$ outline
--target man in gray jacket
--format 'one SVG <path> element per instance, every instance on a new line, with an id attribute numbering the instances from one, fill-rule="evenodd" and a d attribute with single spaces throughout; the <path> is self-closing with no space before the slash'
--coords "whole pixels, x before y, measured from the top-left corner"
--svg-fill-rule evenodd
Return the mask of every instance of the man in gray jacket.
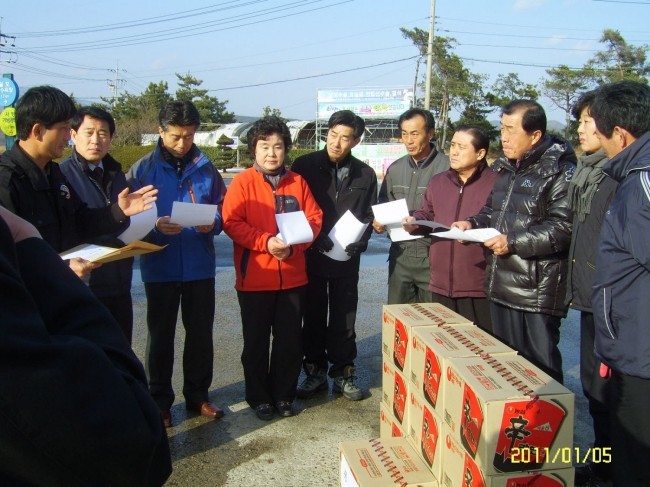
<path id="1" fill-rule="evenodd" d="M 406 199 L 410 216 L 421 207 L 423 197 L 430 179 L 437 174 L 448 170 L 450 166 L 449 158 L 431 142 L 435 134 L 435 123 L 431 112 L 418 108 L 413 108 L 403 113 L 398 120 L 403 142 L 409 154 L 391 164 L 387 170 L 379 192 L 378 203 L 384 203 L 401 199 Z M 429 257 L 429 248 L 431 244 L 431 237 L 427 236 L 415 240 L 393 241 L 390 248 L 389 255 L 388 304 L 431 302 Z M 386 227 L 375 220 L 372 226 L 378 234 L 386 231 Z"/>

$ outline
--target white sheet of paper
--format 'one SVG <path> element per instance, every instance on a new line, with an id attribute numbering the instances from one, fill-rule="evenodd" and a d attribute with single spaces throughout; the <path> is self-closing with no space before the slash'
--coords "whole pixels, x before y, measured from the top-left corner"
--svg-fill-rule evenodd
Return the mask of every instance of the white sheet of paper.
<path id="1" fill-rule="evenodd" d="M 411 224 L 415 224 L 423 226 L 427 226 L 431 228 L 443 228 L 448 230 L 451 228 L 438 222 L 426 220 L 416 220 L 414 221 L 408 222 Z"/>
<path id="2" fill-rule="evenodd" d="M 280 237 L 285 244 L 291 245 L 310 242 L 314 239 L 313 232 L 303 211 L 276 214 L 276 220 L 280 233 Z"/>
<path id="3" fill-rule="evenodd" d="M 397 200 L 372 206 L 372 208 L 375 220 L 381 224 L 386 226 L 397 223 L 401 224 L 402 218 L 409 216 L 409 214 L 406 199 Z"/>
<path id="4" fill-rule="evenodd" d="M 391 241 L 394 242 L 404 241 L 417 239 L 423 237 L 423 235 L 412 235 L 402 228 L 401 223 L 397 224 L 391 224 L 387 225 L 387 228 Z"/>
<path id="5" fill-rule="evenodd" d="M 342 261 L 346 261 L 351 258 L 345 251 L 345 247 L 350 244 L 358 241 L 363 234 L 369 223 L 364 224 L 357 220 L 357 218 L 348 210 L 339 220 L 328 234 L 334 245 L 333 249 L 324 254 L 335 260 Z"/>
<path id="6" fill-rule="evenodd" d="M 151 209 L 140 213 L 134 216 L 130 217 L 130 225 L 118 238 L 127 245 L 136 240 L 140 240 L 150 232 L 154 228 L 157 217 L 157 210 L 156 203 L 154 202 Z"/>
<path id="7" fill-rule="evenodd" d="M 391 241 L 395 242 L 411 240 L 422 238 L 422 235 L 411 235 L 402 228 L 401 223 L 402 219 L 409 215 L 406 199 L 397 200 L 372 206 L 375 220 L 381 224 L 386 226 Z"/>
<path id="8" fill-rule="evenodd" d="M 60 254 L 61 258 L 65 260 L 76 258 L 80 258 L 89 261 L 97 259 L 116 251 L 115 248 L 108 247 L 91 244 L 81 245 Z"/>
<path id="9" fill-rule="evenodd" d="M 184 227 L 191 227 L 203 225 L 211 225 L 215 218 L 217 211 L 217 205 L 199 204 L 195 204 L 175 201 L 174 200 L 170 217 L 170 223 L 180 224 Z"/>
<path id="10" fill-rule="evenodd" d="M 457 228 L 452 228 L 451 230 L 444 232 L 439 232 L 431 233 L 432 236 L 449 239 L 469 241 L 470 242 L 477 242 L 481 243 L 491 238 L 501 234 L 499 231 L 493 228 L 475 229 L 468 230 L 463 232 Z"/>

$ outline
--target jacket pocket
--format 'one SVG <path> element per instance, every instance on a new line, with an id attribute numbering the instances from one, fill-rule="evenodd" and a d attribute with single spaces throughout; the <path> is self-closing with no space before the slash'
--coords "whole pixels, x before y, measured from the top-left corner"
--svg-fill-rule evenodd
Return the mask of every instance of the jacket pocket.
<path id="1" fill-rule="evenodd" d="M 245 248 L 242 255 L 240 262 L 240 269 L 242 280 L 242 284 L 246 277 L 247 268 L 250 256 L 250 249 L 246 248 Z"/>
<path id="2" fill-rule="evenodd" d="M 603 314 L 604 322 L 606 326 L 608 333 L 612 339 L 617 339 L 617 335 L 614 328 L 611 318 L 611 288 L 602 288 L 603 297 L 603 308 L 601 311 Z"/>

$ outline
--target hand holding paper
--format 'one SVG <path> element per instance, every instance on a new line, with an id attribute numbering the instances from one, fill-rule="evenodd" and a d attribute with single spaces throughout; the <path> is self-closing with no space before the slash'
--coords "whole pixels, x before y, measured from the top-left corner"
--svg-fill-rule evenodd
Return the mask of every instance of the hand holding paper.
<path id="1" fill-rule="evenodd" d="M 206 225 L 211 225 L 214 221 L 217 210 L 217 205 L 201 204 L 197 204 L 174 201 L 172 207 L 172 211 L 170 219 L 170 223 L 174 223 L 186 227 L 192 227 Z"/>
<path id="2" fill-rule="evenodd" d="M 470 229 L 463 231 L 456 227 L 452 227 L 449 231 L 431 233 L 432 236 L 441 238 L 482 243 L 496 236 L 501 235 L 499 231 L 493 228 L 477 229 Z"/>
<path id="3" fill-rule="evenodd" d="M 311 242 L 314 238 L 312 229 L 303 211 L 294 212 L 277 214 L 275 214 L 276 220 L 282 241 L 288 245 L 292 245 Z"/>
<path id="4" fill-rule="evenodd" d="M 334 245 L 330 251 L 324 254 L 335 260 L 346 261 L 350 259 L 350 255 L 346 252 L 346 247 L 350 244 L 358 242 L 369 224 L 364 224 L 357 220 L 352 213 L 348 210 L 339 220 L 332 229 L 328 235 Z"/>
<path id="5" fill-rule="evenodd" d="M 405 199 L 400 199 L 391 202 L 375 205 L 372 208 L 375 218 L 372 226 L 376 229 L 378 228 L 382 231 L 377 233 L 383 233 L 384 229 L 380 226 L 384 226 L 393 242 L 409 240 L 421 238 L 421 235 L 412 236 L 402 228 L 401 222 L 403 218 L 409 216 L 408 206 Z"/>

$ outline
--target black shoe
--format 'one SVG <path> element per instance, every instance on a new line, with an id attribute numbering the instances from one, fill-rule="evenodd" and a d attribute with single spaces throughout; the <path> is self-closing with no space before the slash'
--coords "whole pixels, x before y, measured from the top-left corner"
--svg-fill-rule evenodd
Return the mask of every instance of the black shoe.
<path id="1" fill-rule="evenodd" d="M 258 418 L 262 420 L 269 420 L 273 419 L 273 410 L 270 404 L 265 403 L 253 408 Z"/>
<path id="2" fill-rule="evenodd" d="M 292 403 L 287 401 L 280 401 L 275 404 L 276 409 L 280 415 L 280 416 L 285 417 L 290 417 L 294 415 L 293 406 L 292 408 Z"/>
<path id="3" fill-rule="evenodd" d="M 575 487 L 612 487 L 613 485 L 611 480 L 601 477 L 595 472 L 592 463 L 588 463 L 577 467 L 575 469 L 574 483 Z"/>

